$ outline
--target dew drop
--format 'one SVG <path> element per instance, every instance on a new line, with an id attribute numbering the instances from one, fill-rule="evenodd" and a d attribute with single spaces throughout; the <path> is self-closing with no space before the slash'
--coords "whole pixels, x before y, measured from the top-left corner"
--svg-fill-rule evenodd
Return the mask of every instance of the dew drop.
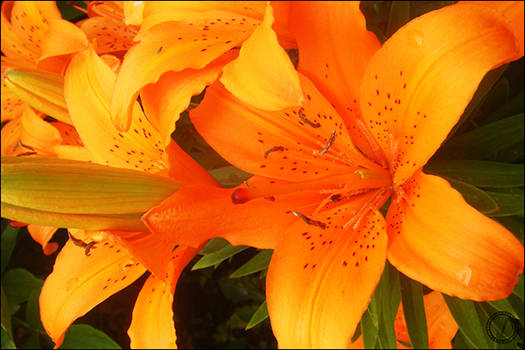
<path id="1" fill-rule="evenodd" d="M 414 48 L 418 48 L 422 46 L 424 42 L 424 36 L 422 32 L 418 30 L 410 30 L 407 35 L 408 37 L 408 44 Z"/>
<path id="2" fill-rule="evenodd" d="M 456 273 L 456 276 L 458 280 L 459 281 L 466 286 L 468 286 L 472 275 L 472 270 L 469 266 L 465 266 L 464 268 Z"/>

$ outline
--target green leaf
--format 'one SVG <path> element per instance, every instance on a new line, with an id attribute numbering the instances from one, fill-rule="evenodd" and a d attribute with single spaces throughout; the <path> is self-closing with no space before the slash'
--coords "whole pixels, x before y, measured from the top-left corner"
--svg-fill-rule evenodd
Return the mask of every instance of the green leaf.
<path id="1" fill-rule="evenodd" d="M 6 204 L 40 211 L 70 214 L 129 214 L 142 213 L 161 202 L 179 189 L 181 184 L 169 178 L 132 170 L 115 168 L 92 163 L 52 158 L 30 158 L 2 157 L 1 164 L 1 202 Z"/>
<path id="2" fill-rule="evenodd" d="M 408 333 L 411 343 L 414 348 L 428 348 L 428 338 L 427 323 L 423 299 L 423 287 L 417 282 L 400 273 L 399 276 L 403 309 Z"/>
<path id="3" fill-rule="evenodd" d="M 256 255 L 246 263 L 239 268 L 230 275 L 230 278 L 237 278 L 252 274 L 263 270 L 267 268 L 270 262 L 272 254 L 273 254 L 273 250 L 263 250 Z"/>
<path id="4" fill-rule="evenodd" d="M 11 321 L 11 313 L 10 315 L 7 299 L 3 288 L 1 288 L 1 318 L 2 340 L 2 350 L 4 347 L 4 331 L 7 338 L 6 343 L 10 342 L 13 343 L 13 339 Z"/>
<path id="5" fill-rule="evenodd" d="M 196 270 L 220 264 L 222 262 L 232 256 L 243 251 L 250 247 L 244 246 L 235 246 L 229 245 L 211 254 L 204 255 L 199 261 L 198 260 L 192 268 L 192 270 Z"/>
<path id="6" fill-rule="evenodd" d="M 524 242 L 524 221 L 523 217 L 515 216 L 508 216 L 504 217 L 497 217 L 496 220 L 514 234 L 519 241 L 523 244 Z"/>
<path id="7" fill-rule="evenodd" d="M 88 325 L 84 324 L 73 324 L 66 333 L 63 344 L 58 349 L 120 349 L 121 347 L 116 342 L 103 332 Z"/>
<path id="8" fill-rule="evenodd" d="M 39 303 L 39 297 L 41 292 L 41 288 L 34 288 L 30 294 L 26 306 L 26 322 L 30 325 L 32 329 L 42 331 L 45 335 L 45 332 L 40 318 Z"/>
<path id="9" fill-rule="evenodd" d="M 4 330 L 2 327 L 1 332 L 1 349 L 16 349 L 16 347 L 8 335 Z"/>
<path id="10" fill-rule="evenodd" d="M 405 24 L 409 22 L 410 18 L 410 1 L 392 1 L 387 26 L 385 36 L 389 37 L 401 27 Z"/>
<path id="11" fill-rule="evenodd" d="M 524 186 L 524 164 L 512 164 L 487 161 L 465 160 L 445 160 L 443 161 L 434 161 L 428 164 L 425 170 L 433 174 L 455 179 L 479 187 L 519 187 Z"/>
<path id="12" fill-rule="evenodd" d="M 39 289 L 43 284 L 43 280 L 35 277 L 32 273 L 25 269 L 21 268 L 15 268 L 8 271 L 4 274 L 2 284 L 5 290 L 6 296 L 9 304 L 18 304 L 27 301 L 31 293 L 35 289 Z"/>
<path id="13" fill-rule="evenodd" d="M 376 310 L 372 310 L 376 308 L 371 308 L 372 301 L 367 310 L 363 315 L 360 323 L 363 342 L 365 349 L 370 349 L 374 348 L 378 338 L 377 317 Z M 375 325 L 373 319 L 375 318 L 376 320 Z"/>
<path id="14" fill-rule="evenodd" d="M 518 316 L 509 300 L 507 299 L 499 299 L 501 300 L 490 301 L 486 302 L 497 311 L 504 311 L 508 312 L 513 315 L 513 316 L 518 317 Z"/>
<path id="15" fill-rule="evenodd" d="M 376 298 L 377 305 L 379 316 L 378 320 L 379 324 L 378 333 L 378 341 L 381 348 L 394 349 L 397 347 L 394 326 L 394 322 L 400 301 L 399 280 L 397 271 L 387 262 L 379 283 L 374 294 L 374 298 Z"/>
<path id="16" fill-rule="evenodd" d="M 1 238 L 1 269 L 1 273 L 3 273 L 6 267 L 9 262 L 12 252 L 16 244 L 16 240 L 19 228 L 14 228 L 7 224 L 2 233 Z"/>
<path id="17" fill-rule="evenodd" d="M 229 242 L 225 239 L 218 237 L 217 238 L 213 238 L 209 240 L 207 244 L 201 249 L 200 254 L 205 255 L 216 252 L 225 247 L 229 245 Z"/>
<path id="18" fill-rule="evenodd" d="M 444 177 L 452 186 L 462 194 L 466 202 L 484 214 L 493 217 L 519 215 L 523 215 L 524 209 L 524 197 L 521 189 L 518 189 L 519 193 L 504 193 L 482 190 L 474 186 L 452 178 Z"/>
<path id="19" fill-rule="evenodd" d="M 241 184 L 246 180 L 252 176 L 252 175 L 237 168 L 233 166 L 225 166 L 227 167 L 222 167 L 215 169 L 209 171 L 212 176 L 218 181 L 220 182 L 223 187 L 230 188 L 234 187 Z"/>
<path id="20" fill-rule="evenodd" d="M 487 124 L 474 130 L 455 137 L 445 144 L 439 154 L 447 158 L 492 160 L 502 162 L 511 162 L 523 157 L 524 129 L 524 114 L 522 113 L 498 121 Z"/>
<path id="21" fill-rule="evenodd" d="M 258 308 L 248 322 L 245 329 L 247 330 L 252 328 L 259 324 L 269 317 L 268 313 L 266 299 Z"/>
<path id="22" fill-rule="evenodd" d="M 449 296 L 442 294 L 452 315 L 456 321 L 459 327 L 459 329 L 468 341 L 476 348 L 481 349 L 488 348 L 489 346 L 485 333 L 484 327 L 476 310 L 474 302 L 467 300 L 462 300 L 458 298 Z"/>

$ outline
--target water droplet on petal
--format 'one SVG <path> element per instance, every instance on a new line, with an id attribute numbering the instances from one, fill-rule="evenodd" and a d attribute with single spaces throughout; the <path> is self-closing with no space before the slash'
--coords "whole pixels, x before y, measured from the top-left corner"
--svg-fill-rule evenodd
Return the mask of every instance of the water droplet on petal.
<path id="1" fill-rule="evenodd" d="M 79 282 L 79 279 L 75 277 L 70 279 L 66 282 L 66 292 L 70 292 Z"/>
<path id="2" fill-rule="evenodd" d="M 466 286 L 468 286 L 472 275 L 472 270 L 469 266 L 465 266 L 464 268 L 456 273 L 456 276 L 459 281 Z"/>
<path id="3" fill-rule="evenodd" d="M 424 36 L 422 32 L 418 30 L 410 30 L 407 35 L 408 37 L 408 44 L 414 48 L 418 48 L 422 46 L 424 42 Z"/>

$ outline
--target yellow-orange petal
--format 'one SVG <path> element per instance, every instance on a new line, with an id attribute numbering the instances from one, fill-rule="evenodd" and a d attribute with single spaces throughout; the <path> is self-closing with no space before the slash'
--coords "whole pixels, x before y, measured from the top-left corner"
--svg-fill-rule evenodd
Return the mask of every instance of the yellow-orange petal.
<path id="1" fill-rule="evenodd" d="M 21 118 L 22 126 L 21 140 L 24 145 L 29 146 L 43 154 L 52 154 L 53 148 L 62 143 L 60 132 L 49 123 L 45 121 L 39 116 L 35 112 L 32 108 L 27 107 L 24 111 Z"/>
<path id="2" fill-rule="evenodd" d="M 359 89 L 363 75 L 370 59 L 380 46 L 379 41 L 372 32 L 367 31 L 365 19 L 359 8 L 359 2 L 321 2 L 290 2 L 290 28 L 296 38 L 299 51 L 299 71 L 308 77 L 328 100 L 334 104 L 336 110 L 342 117 L 355 145 L 370 157 L 379 160 L 384 157 L 379 147 L 364 126 L 359 105 Z"/>
<path id="3" fill-rule="evenodd" d="M 511 293 L 523 270 L 524 261 L 522 244 L 505 228 L 468 205 L 459 193 L 444 179 L 418 172 L 395 195 L 387 216 L 389 239 L 388 259 L 399 271 L 437 291 L 464 299 L 480 301 L 501 299 L 506 297 Z"/>
<path id="4" fill-rule="evenodd" d="M 54 253 L 58 248 L 58 244 L 54 242 L 49 242 L 52 237 L 57 230 L 56 227 L 45 226 L 41 226 L 29 224 L 27 227 L 27 229 L 33 239 L 41 245 L 45 255 L 50 255 Z"/>
<path id="5" fill-rule="evenodd" d="M 359 205 L 349 202 L 312 218 L 327 224 L 325 229 L 307 224 L 300 219 L 287 231 L 283 239 L 274 251 L 268 272 L 266 286 L 268 309 L 273 331 L 280 348 L 346 348 L 368 304 L 382 273 L 386 259 L 387 238 L 384 219 L 378 211 L 372 211 L 363 218 L 358 226 L 344 224 L 352 217 L 351 210 L 359 210 Z"/>
<path id="6" fill-rule="evenodd" d="M 23 101 L 10 90 L 2 78 L 1 83 L 1 90 L 0 94 L 1 104 L 1 112 L 0 114 L 1 122 L 14 119 L 20 116 L 24 108 L 23 105 L 24 105 Z M 4 60 L 4 56 L 2 56 L 1 64 L 1 73 L 3 78 L 5 71 L 11 63 Z"/>
<path id="7" fill-rule="evenodd" d="M 268 3 L 264 19 L 251 35 L 242 45 L 239 53 L 239 57 L 225 66 L 220 80 L 228 91 L 243 102 L 260 109 L 272 111 L 281 110 L 285 108 L 301 105 L 304 99 L 298 74 L 285 51 L 279 44 L 275 33 L 272 28 L 274 21 L 272 6 Z"/>
<path id="8" fill-rule="evenodd" d="M 201 93 L 207 85 L 209 85 L 215 81 L 221 72 L 225 64 L 229 62 L 238 55 L 234 50 L 221 56 L 202 69 L 187 69 L 177 72 L 166 72 L 156 83 L 148 85 L 142 89 L 140 95 L 143 108 L 148 119 L 161 135 L 163 142 L 163 146 L 167 146 L 171 140 L 171 135 L 175 129 L 175 123 L 179 118 L 181 113 L 188 108 L 192 96 Z"/>
<path id="9" fill-rule="evenodd" d="M 111 123 L 109 112 L 109 105 L 115 79 L 115 74 L 97 55 L 91 48 L 74 56 L 67 70 L 64 87 L 64 95 L 75 127 L 84 145 L 90 152 L 96 162 L 116 167 L 155 172 L 168 167 L 168 157 L 162 146 L 162 142 L 158 133 L 151 125 L 144 115 L 138 103 L 134 103 L 132 126 L 127 132 L 118 132 Z"/>
<path id="10" fill-rule="evenodd" d="M 198 107 L 190 111 L 190 116 L 197 130 L 218 153 L 232 164 L 250 173 L 293 182 L 305 181 L 332 175 L 353 172 L 359 166 L 381 170 L 379 166 L 362 156 L 353 145 L 341 118 L 307 78 L 301 76 L 302 89 L 305 95 L 305 104 L 299 108 L 289 108 L 278 112 L 265 111 L 254 108 L 234 97 L 218 82 L 209 87 L 204 98 Z"/>
<path id="11" fill-rule="evenodd" d="M 2 53 L 9 57 L 16 57 L 23 61 L 29 62 L 35 64 L 40 56 L 41 50 L 41 46 L 48 33 L 48 29 L 49 20 L 54 19 L 62 19 L 54 1 L 5 1 L 2 5 Z"/>
<path id="12" fill-rule="evenodd" d="M 374 55 L 366 71 L 361 88 L 361 108 L 368 127 L 382 148 L 390 164 L 394 184 L 401 184 L 426 163 L 458 120 L 470 100 L 483 76 L 492 69 L 520 57 L 520 52 L 511 29 L 503 16 L 483 6 L 472 6 L 465 3 L 446 7 L 426 14 L 413 20 L 396 32 Z"/>
<path id="13" fill-rule="evenodd" d="M 74 24 L 68 21 L 60 19 L 50 19 L 48 25 L 49 27 L 47 36 L 43 39 L 42 46 L 42 50 L 38 61 L 42 61 L 47 58 L 75 53 L 87 48 L 89 44 L 85 33 Z"/>
<path id="14" fill-rule="evenodd" d="M 90 42 L 96 40 L 96 52 L 99 54 L 123 51 L 127 50 L 134 45 L 133 39 L 138 29 L 134 26 L 127 26 L 123 23 L 107 17 L 92 17 L 83 21 L 78 24 L 87 37 Z"/>
<path id="15" fill-rule="evenodd" d="M 145 272 L 145 268 L 139 263 L 135 261 L 125 249 L 107 241 L 97 243 L 86 252 L 85 248 L 77 246 L 70 239 L 62 249 L 56 259 L 53 271 L 48 277 L 43 285 L 40 297 L 40 313 L 43 326 L 57 347 L 62 343 L 65 332 L 74 320 L 84 315 L 94 307 L 115 293 L 131 284 Z"/>
<path id="16" fill-rule="evenodd" d="M 183 187 L 159 205 L 153 208 L 144 215 L 142 219 L 151 232 L 155 233 L 159 239 L 167 242 L 195 247 L 199 247 L 202 243 L 214 237 L 224 237 L 233 245 L 249 245 L 263 249 L 273 249 L 281 238 L 287 226 L 297 218 L 292 214 L 291 210 L 300 210 L 305 207 L 312 212 L 311 205 L 315 207 L 324 197 L 318 193 L 305 191 L 287 196 L 277 197 L 258 198 L 241 203 L 235 200 L 234 189 L 224 189 L 212 186 L 200 185 L 193 185 Z"/>
<path id="17" fill-rule="evenodd" d="M 0 140 L 1 146 L 1 156 L 14 156 L 18 154 L 23 153 L 30 151 L 29 149 L 26 149 L 20 145 L 20 138 L 22 133 L 22 129 L 21 118 L 17 118 L 8 122 L 2 127 Z"/>
<path id="18" fill-rule="evenodd" d="M 170 254 L 171 258 L 169 262 L 169 277 L 163 280 L 152 275 L 147 280 L 139 294 L 133 310 L 132 321 L 128 333 L 131 341 L 130 348 L 176 348 L 176 337 L 172 310 L 173 296 L 179 276 L 184 268 L 199 251 L 195 249 L 179 247 Z"/>
<path id="19" fill-rule="evenodd" d="M 124 23 L 127 25 L 136 25 L 140 26 L 142 22 L 145 3 L 144 1 L 126 1 L 123 3 L 124 19 Z"/>
<path id="20" fill-rule="evenodd" d="M 239 15 L 222 11 L 214 11 L 209 13 L 215 17 L 206 17 L 196 22 L 194 17 L 189 17 L 185 21 L 161 23 L 147 31 L 140 42 L 130 49 L 124 59 L 115 85 L 115 89 L 111 103 L 111 113 L 114 125 L 120 130 L 126 130 L 130 127 L 132 106 L 142 88 L 147 85 L 158 81 L 162 74 L 171 71 L 180 71 L 187 68 L 196 69 L 201 69 L 218 57 L 241 43 L 249 34 L 258 21 Z"/>

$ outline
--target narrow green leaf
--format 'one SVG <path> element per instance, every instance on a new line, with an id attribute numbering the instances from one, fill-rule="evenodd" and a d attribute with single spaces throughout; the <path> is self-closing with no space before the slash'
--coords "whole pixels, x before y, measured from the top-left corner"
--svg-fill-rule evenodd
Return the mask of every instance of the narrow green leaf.
<path id="1" fill-rule="evenodd" d="M 392 1 L 387 26 L 386 32 L 386 36 L 389 37 L 401 27 L 405 24 L 409 22 L 410 18 L 410 1 Z"/>
<path id="2" fill-rule="evenodd" d="M 505 311 L 511 314 L 516 317 L 518 317 L 518 316 L 509 300 L 507 299 L 499 299 L 501 300 L 490 301 L 486 302 L 497 311 Z"/>
<path id="3" fill-rule="evenodd" d="M 8 204 L 43 211 L 71 214 L 110 214 L 143 213 L 164 200 L 179 189 L 181 184 L 169 178 L 132 170 L 115 168 L 92 163 L 52 158 L 30 158 L 2 157 L 1 176 L 1 202 Z"/>
<path id="4" fill-rule="evenodd" d="M 489 191 L 485 191 L 496 203 L 499 208 L 495 211 L 486 214 L 492 217 L 517 215 L 522 216 L 524 215 L 524 198 L 523 189 L 516 189 L 515 193 L 504 193 Z"/>
<path id="5" fill-rule="evenodd" d="M 1 332 L 1 349 L 16 349 L 16 346 L 8 335 L 2 327 Z"/>
<path id="6" fill-rule="evenodd" d="M 232 256 L 243 251 L 250 247 L 242 246 L 236 246 L 228 245 L 220 250 L 210 254 L 203 256 L 200 260 L 196 262 L 192 269 L 193 270 L 201 269 L 219 264 Z"/>
<path id="7" fill-rule="evenodd" d="M 250 329 L 254 327 L 262 322 L 269 317 L 268 313 L 266 299 L 258 308 L 253 315 L 246 326 L 246 330 Z"/>
<path id="8" fill-rule="evenodd" d="M 252 175 L 237 168 L 233 166 L 225 166 L 227 167 L 222 167 L 215 169 L 209 171 L 212 176 L 218 181 L 220 182 L 223 187 L 229 188 L 234 187 L 241 184 L 246 180 L 252 176 Z"/>
<path id="9" fill-rule="evenodd" d="M 274 250 L 263 250 L 256 255 L 251 259 L 235 271 L 230 275 L 230 278 L 237 278 L 249 275 L 263 270 L 268 267 Z"/>
<path id="10" fill-rule="evenodd" d="M 511 314 L 503 315 L 487 303 L 476 303 L 475 306 L 480 317 L 482 323 L 485 327 L 485 331 L 487 335 L 487 340 L 490 348 L 509 349 L 514 349 L 519 348 L 518 342 L 519 344 L 518 330 L 515 322 L 519 322 Z M 488 335 L 491 335 L 496 338 L 492 338 Z"/>
<path id="11" fill-rule="evenodd" d="M 426 318 L 423 297 L 423 290 L 421 284 L 400 273 L 399 275 L 402 301 L 407 330 L 411 343 L 414 348 L 428 348 L 428 335 Z"/>
<path id="12" fill-rule="evenodd" d="M 508 216 L 504 217 L 497 217 L 496 220 L 497 221 L 504 226 L 515 235 L 518 240 L 523 244 L 524 242 L 524 221 L 523 217 L 515 216 Z"/>
<path id="13" fill-rule="evenodd" d="M 499 207 L 495 200 L 484 191 L 474 186 L 469 184 L 452 178 L 444 177 L 453 187 L 461 193 L 464 198 L 466 202 L 481 212 L 487 215 L 494 213 L 499 211 Z"/>
<path id="14" fill-rule="evenodd" d="M 523 274 L 520 279 L 516 285 L 515 286 L 513 292 L 513 294 L 517 296 L 523 301 L 524 299 L 524 279 Z"/>
<path id="15" fill-rule="evenodd" d="M 523 148 L 524 138 L 524 114 L 522 113 L 498 121 L 487 124 L 474 130 L 455 137 L 446 144 L 439 153 L 447 158 L 492 160 L 502 162 L 511 162 L 523 157 L 524 152 Z"/>
<path id="16" fill-rule="evenodd" d="M 21 268 L 16 268 L 7 271 L 3 277 L 2 284 L 5 290 L 6 296 L 9 303 L 18 304 L 27 301 L 31 293 L 35 289 L 39 289 L 43 284 L 43 280 L 35 277 L 32 273 L 25 269 Z"/>
<path id="17" fill-rule="evenodd" d="M 65 335 L 63 344 L 58 349 L 120 349 L 121 347 L 105 333 L 86 324 L 74 324 L 68 330 Z"/>
<path id="18" fill-rule="evenodd" d="M 453 338 L 452 343 L 452 348 L 455 349 L 475 349 L 475 348 L 465 337 L 462 332 L 457 332 L 455 337 Z"/>
<path id="19" fill-rule="evenodd" d="M 10 315 L 6 294 L 5 296 L 4 289 L 2 288 L 0 289 L 1 293 L 1 327 L 2 331 L 5 331 L 7 337 L 9 341 L 9 342 L 13 343 L 13 339 L 11 321 L 11 313 Z M 2 349 L 4 343 L 4 339 L 2 339 Z M 4 337 L 3 333 L 1 337 Z"/>
<path id="20" fill-rule="evenodd" d="M 425 169 L 430 173 L 455 179 L 479 187 L 517 187 L 524 186 L 524 164 L 513 164 L 487 161 L 467 160 L 444 160 L 442 161 L 434 161 L 428 164 Z"/>
<path id="21" fill-rule="evenodd" d="M 444 298 L 452 315 L 458 324 L 460 332 L 462 332 L 466 339 L 476 348 L 481 349 L 488 348 L 489 346 L 485 333 L 484 325 L 482 324 L 479 316 L 476 310 L 474 302 L 467 300 L 462 300 L 458 298 L 445 295 L 443 295 Z"/>
<path id="22" fill-rule="evenodd" d="M 1 216 L 16 221 L 44 226 L 84 229 L 91 230 L 109 230 L 132 231 L 143 232 L 149 230 L 141 220 L 143 213 L 115 215 L 107 214 L 69 214 L 41 211 L 15 206 L 1 202 Z"/>
<path id="23" fill-rule="evenodd" d="M 1 273 L 3 273 L 6 267 L 9 262 L 12 252 L 16 244 L 16 240 L 19 228 L 14 228 L 7 224 L 2 233 L 1 238 L 1 256 L 0 254 L 1 260 Z"/>
<path id="24" fill-rule="evenodd" d="M 216 252 L 225 247 L 229 245 L 229 242 L 225 239 L 218 237 L 217 238 L 213 238 L 209 240 L 205 246 L 201 249 L 200 254 L 205 255 L 210 254 Z"/>
<path id="25" fill-rule="evenodd" d="M 41 322 L 39 308 L 39 297 L 41 292 L 41 288 L 34 288 L 31 292 L 28 298 L 25 311 L 26 321 L 31 327 L 33 329 L 37 331 L 42 331 L 42 333 L 45 333 L 43 326 Z"/>
<path id="26" fill-rule="evenodd" d="M 399 294 L 399 281 L 397 271 L 387 262 L 379 283 L 374 294 L 377 301 L 377 305 L 379 313 L 378 341 L 381 347 L 381 348 L 394 349 L 397 347 L 394 327 L 394 322 L 400 301 Z M 396 283 L 397 285 L 397 296 L 392 297 L 396 294 Z"/>
<path id="27" fill-rule="evenodd" d="M 360 325 L 361 327 L 361 331 L 363 342 L 365 349 L 372 349 L 374 348 L 378 338 L 378 329 L 373 320 L 374 316 L 371 316 L 376 312 L 371 310 L 370 306 L 365 312 L 362 317 Z M 376 320 L 378 315 L 375 315 Z"/>

